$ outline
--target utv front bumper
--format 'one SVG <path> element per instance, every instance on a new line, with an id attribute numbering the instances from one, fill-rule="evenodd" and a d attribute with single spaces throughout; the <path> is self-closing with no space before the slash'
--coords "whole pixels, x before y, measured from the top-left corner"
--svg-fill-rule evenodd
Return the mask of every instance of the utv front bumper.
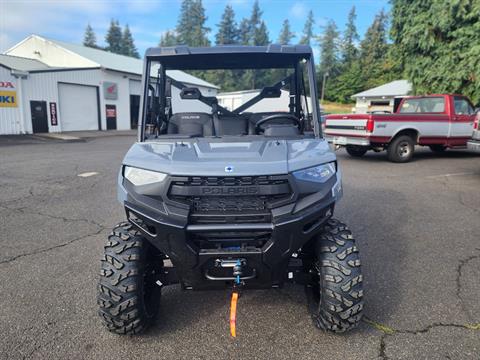
<path id="1" fill-rule="evenodd" d="M 199 216 L 192 209 L 192 205 L 185 206 L 177 198 L 173 201 L 169 195 L 174 185 L 178 183 L 175 178 L 170 179 L 163 194 L 159 196 L 147 196 L 137 193 L 134 186 L 124 179 L 122 184 L 126 195 L 124 204 L 128 220 L 141 231 L 146 238 L 158 249 L 169 257 L 175 269 L 179 281 L 184 289 L 200 289 L 223 288 L 234 280 L 231 268 L 220 266 L 225 262 L 240 261 L 244 264 L 242 278 L 246 288 L 268 288 L 281 286 L 287 278 L 292 278 L 296 271 L 301 272 L 301 262 L 291 256 L 321 231 L 323 225 L 333 214 L 335 201 L 340 195 L 341 189 L 340 180 L 335 176 L 321 186 L 320 190 L 312 193 L 300 195 L 298 185 L 292 183 L 292 178 L 288 180 L 292 187 L 292 192 L 284 202 L 279 202 L 277 207 L 268 209 L 267 214 L 258 210 L 245 211 L 233 217 Z M 241 197 L 234 197 L 234 201 L 239 205 Z M 268 191 L 274 192 L 271 187 Z"/>

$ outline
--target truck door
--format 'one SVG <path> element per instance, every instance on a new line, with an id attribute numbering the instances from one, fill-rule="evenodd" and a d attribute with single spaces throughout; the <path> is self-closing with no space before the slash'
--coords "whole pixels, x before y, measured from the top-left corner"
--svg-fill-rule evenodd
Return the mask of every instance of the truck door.
<path id="1" fill-rule="evenodd" d="M 475 112 L 473 107 L 468 99 L 464 97 L 460 96 L 453 96 L 453 112 L 450 124 L 449 138 L 449 142 L 453 145 L 465 145 L 467 140 L 471 137 L 473 130 L 473 124 L 475 116 Z"/>

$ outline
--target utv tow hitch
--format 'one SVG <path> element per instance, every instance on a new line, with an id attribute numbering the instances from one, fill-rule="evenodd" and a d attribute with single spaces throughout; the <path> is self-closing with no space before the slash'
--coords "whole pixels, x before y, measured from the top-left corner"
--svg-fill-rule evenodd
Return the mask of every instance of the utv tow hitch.
<path id="1" fill-rule="evenodd" d="M 243 269 L 246 264 L 246 260 L 242 259 L 230 260 L 231 259 L 225 260 L 217 259 L 215 262 L 215 267 L 232 268 L 232 277 L 214 277 L 209 275 L 207 271 L 206 277 L 211 280 L 232 280 L 233 284 L 230 308 L 230 333 L 232 337 L 236 337 L 236 320 L 237 304 L 241 289 L 245 283 L 244 281 L 249 279 L 253 279 L 257 274 L 253 268 L 252 274 L 248 276 L 243 276 Z"/>

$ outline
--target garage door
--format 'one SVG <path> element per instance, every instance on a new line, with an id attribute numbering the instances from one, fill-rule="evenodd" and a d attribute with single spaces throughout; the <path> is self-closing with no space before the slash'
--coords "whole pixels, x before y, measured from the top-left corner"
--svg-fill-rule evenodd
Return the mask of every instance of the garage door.
<path id="1" fill-rule="evenodd" d="M 98 107 L 97 88 L 93 86 L 88 86 L 60 83 L 59 84 L 59 99 L 60 121 L 62 131 L 96 130 L 99 130 Z"/>

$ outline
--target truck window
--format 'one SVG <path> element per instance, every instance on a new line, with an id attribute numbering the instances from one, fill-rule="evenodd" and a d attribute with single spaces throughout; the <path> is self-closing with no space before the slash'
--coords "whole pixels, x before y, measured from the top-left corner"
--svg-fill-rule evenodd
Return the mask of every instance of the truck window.
<path id="1" fill-rule="evenodd" d="M 455 114 L 460 115 L 469 115 L 474 114 L 474 109 L 466 98 L 456 96 L 455 98 L 454 96 L 454 102 Z"/>
<path id="2" fill-rule="evenodd" d="M 400 109 L 400 113 L 443 113 L 445 110 L 445 101 L 443 97 L 425 97 L 423 98 L 415 98 L 405 99 Z"/>

